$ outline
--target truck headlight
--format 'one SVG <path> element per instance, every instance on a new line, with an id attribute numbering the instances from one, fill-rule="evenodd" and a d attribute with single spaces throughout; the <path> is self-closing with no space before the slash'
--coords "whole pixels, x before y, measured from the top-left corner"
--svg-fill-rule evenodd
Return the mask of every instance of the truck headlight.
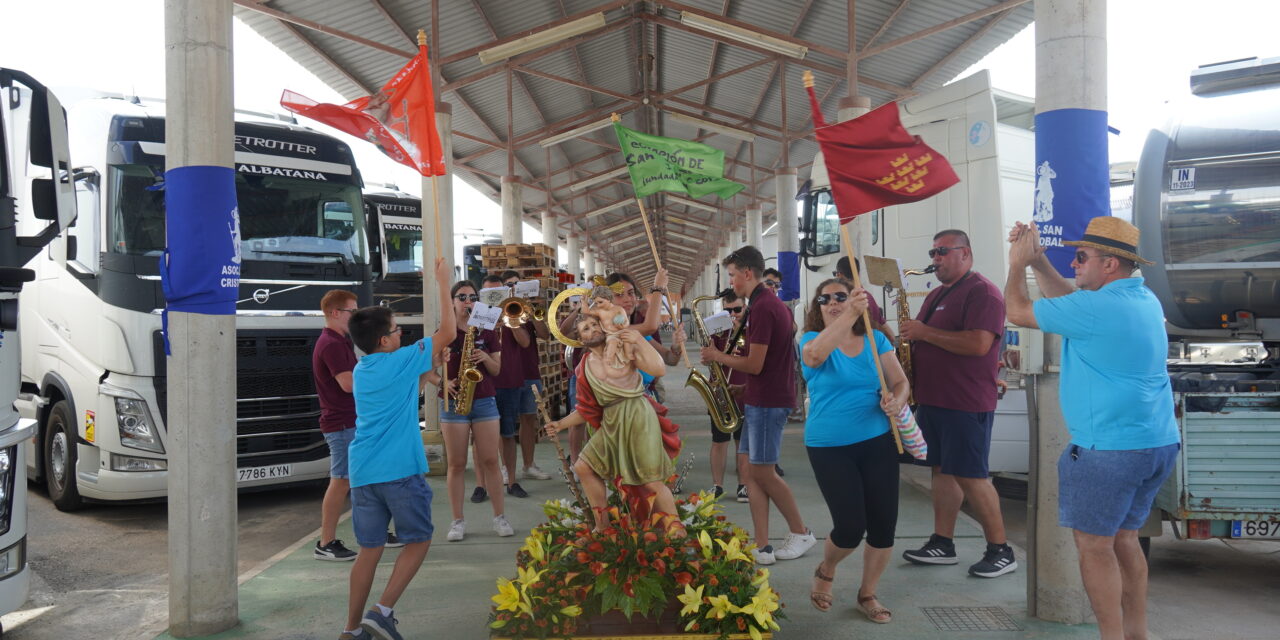
<path id="1" fill-rule="evenodd" d="M 0 450 L 0 536 L 9 532 L 13 512 L 14 486 L 14 462 L 16 458 L 16 445 Z"/>
<path id="2" fill-rule="evenodd" d="M 0 580 L 6 579 L 11 576 L 21 571 L 26 565 L 26 538 L 25 536 L 15 544 L 6 549 L 0 551 Z"/>
<path id="3" fill-rule="evenodd" d="M 114 400 L 120 441 L 122 446 L 164 454 L 164 449 L 157 432 L 157 428 L 152 419 L 145 401 L 140 399 L 116 396 Z"/>

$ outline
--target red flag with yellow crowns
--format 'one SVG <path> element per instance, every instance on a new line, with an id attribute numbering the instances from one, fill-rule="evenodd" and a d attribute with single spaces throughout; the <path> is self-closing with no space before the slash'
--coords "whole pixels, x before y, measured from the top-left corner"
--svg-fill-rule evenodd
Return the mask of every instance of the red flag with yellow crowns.
<path id="1" fill-rule="evenodd" d="M 372 143 L 393 160 L 416 170 L 423 176 L 437 176 L 447 174 L 442 145 L 436 126 L 435 103 L 426 46 L 420 42 L 419 52 L 374 95 L 363 97 L 342 105 L 320 103 L 286 89 L 282 94 L 281 105 L 287 110 L 320 122 Z"/>
<path id="2" fill-rule="evenodd" d="M 919 201 L 941 192 L 960 181 L 947 159 L 902 127 L 897 102 L 890 102 L 855 119 L 827 126 L 822 117 L 811 82 L 806 81 L 815 125 L 815 133 L 823 155 L 841 225 L 859 215 L 886 206 Z"/>

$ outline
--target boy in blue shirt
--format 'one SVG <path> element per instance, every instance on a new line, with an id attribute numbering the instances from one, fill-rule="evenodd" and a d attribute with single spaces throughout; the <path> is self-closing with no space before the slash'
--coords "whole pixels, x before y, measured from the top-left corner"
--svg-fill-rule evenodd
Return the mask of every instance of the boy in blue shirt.
<path id="1" fill-rule="evenodd" d="M 401 331 L 389 308 L 375 306 L 357 310 L 350 319 L 349 332 L 356 345 L 366 353 L 352 372 L 358 431 L 348 450 L 353 529 L 360 549 L 351 571 L 348 617 L 341 640 L 364 640 L 375 637 L 385 640 L 401 640 L 392 608 L 425 559 L 433 533 L 430 506 L 432 493 L 424 478 L 428 468 L 420 436 L 418 418 L 419 377 L 431 370 L 434 357 L 450 345 L 456 334 L 456 321 L 452 313 L 442 314 L 440 327 L 432 336 L 401 348 Z M 393 517 L 397 524 L 397 535 L 404 545 L 379 602 L 362 615 L 386 541 L 387 524 Z M 449 271 L 439 258 L 434 266 L 442 310 L 449 308 Z"/>

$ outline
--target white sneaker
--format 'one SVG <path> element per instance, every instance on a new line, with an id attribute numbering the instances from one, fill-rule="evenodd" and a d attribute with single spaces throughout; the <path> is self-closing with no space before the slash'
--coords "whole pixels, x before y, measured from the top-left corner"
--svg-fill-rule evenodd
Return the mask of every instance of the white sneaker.
<path id="1" fill-rule="evenodd" d="M 510 484 L 508 473 L 504 464 L 501 468 L 502 481 L 504 485 Z"/>
<path id="2" fill-rule="evenodd" d="M 775 555 L 777 559 L 784 560 L 799 558 L 813 546 L 816 544 L 816 539 L 811 530 L 806 530 L 805 534 L 795 534 L 789 532 L 782 545 L 776 550 Z"/>
<path id="3" fill-rule="evenodd" d="M 767 545 L 762 549 L 760 548 L 752 549 L 752 555 L 756 563 L 762 565 L 773 565 L 776 561 L 776 557 L 772 545 Z"/>
<path id="4" fill-rule="evenodd" d="M 505 515 L 498 515 L 493 518 L 493 528 L 499 537 L 508 537 L 514 535 L 514 530 L 505 517 Z"/>
<path id="5" fill-rule="evenodd" d="M 465 536 L 465 521 L 462 519 L 457 519 L 452 521 L 447 537 L 447 541 L 462 541 Z"/>
<path id="6" fill-rule="evenodd" d="M 548 480 L 552 476 L 542 470 L 535 464 L 529 466 L 524 469 L 523 476 L 525 478 L 540 480 Z"/>

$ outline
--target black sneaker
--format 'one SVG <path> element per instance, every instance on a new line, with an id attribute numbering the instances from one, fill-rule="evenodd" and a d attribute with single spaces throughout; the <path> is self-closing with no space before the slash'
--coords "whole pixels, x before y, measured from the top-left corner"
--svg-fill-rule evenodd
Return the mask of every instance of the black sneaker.
<path id="1" fill-rule="evenodd" d="M 991 578 L 997 577 L 1013 571 L 1018 567 L 1012 548 L 1005 544 L 997 546 L 989 544 L 982 560 L 972 565 L 969 569 L 970 574 L 978 577 Z"/>
<path id="2" fill-rule="evenodd" d="M 471 503 L 481 503 L 488 499 L 488 495 L 486 489 L 480 486 L 476 486 L 470 499 Z"/>
<path id="3" fill-rule="evenodd" d="M 512 483 L 506 488 L 507 494 L 519 498 L 526 498 L 530 495 L 517 483 Z"/>
<path id="4" fill-rule="evenodd" d="M 775 470 L 778 476 L 781 477 L 785 477 L 785 473 L 783 469 L 780 465 L 776 464 L 775 465 Z"/>
<path id="5" fill-rule="evenodd" d="M 948 565 L 958 564 L 954 543 L 951 539 L 940 536 L 932 533 L 928 542 L 918 550 L 908 550 L 903 552 L 903 558 L 915 564 Z"/>
<path id="6" fill-rule="evenodd" d="M 357 553 L 345 547 L 340 539 L 334 539 L 329 543 L 322 546 L 318 540 L 313 553 L 314 558 L 318 560 L 343 562 L 346 561 L 352 561 L 356 558 Z"/>
<path id="7" fill-rule="evenodd" d="M 387 548 L 399 548 L 405 546 L 405 543 L 400 540 L 395 534 L 394 532 L 388 531 L 387 536 L 387 540 L 384 546 Z"/>
<path id="8" fill-rule="evenodd" d="M 718 499 L 724 494 L 724 490 L 722 486 L 718 485 L 714 485 L 713 490 L 713 497 Z"/>
<path id="9" fill-rule="evenodd" d="M 736 493 L 736 501 L 740 503 L 745 503 L 749 502 L 749 499 L 745 485 L 738 485 Z"/>

